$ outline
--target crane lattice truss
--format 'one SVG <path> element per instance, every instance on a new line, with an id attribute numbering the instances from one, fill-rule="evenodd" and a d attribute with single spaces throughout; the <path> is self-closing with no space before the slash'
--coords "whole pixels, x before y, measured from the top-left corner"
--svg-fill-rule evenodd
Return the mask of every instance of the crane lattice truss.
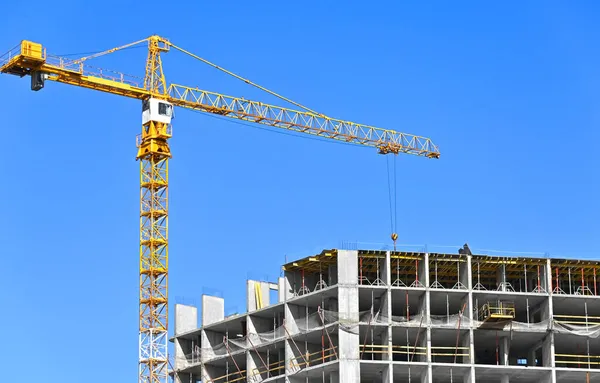
<path id="1" fill-rule="evenodd" d="M 140 162 L 140 241 L 139 352 L 139 383 L 166 383 L 168 376 L 168 351 L 167 346 L 168 316 L 168 161 L 171 156 L 168 140 L 172 136 L 171 119 L 174 106 L 190 109 L 349 143 L 377 148 L 380 154 L 403 153 L 430 158 L 440 158 L 439 149 L 427 138 L 373 127 L 328 117 L 303 106 L 221 68 L 173 44 L 166 39 L 155 35 L 145 39 L 78 59 L 71 59 L 49 55 L 41 44 L 23 40 L 19 46 L 0 57 L 0 72 L 20 76 L 31 76 L 31 88 L 36 91 L 43 88 L 46 80 L 54 81 L 142 100 L 142 131 L 137 140 L 137 158 Z M 211 92 L 188 86 L 167 83 L 162 68 L 161 54 L 172 48 L 176 49 L 297 106 L 301 111 Z M 89 60 L 140 44 L 147 44 L 148 50 L 144 77 L 141 83 L 135 77 L 112 71 L 90 67 Z"/>

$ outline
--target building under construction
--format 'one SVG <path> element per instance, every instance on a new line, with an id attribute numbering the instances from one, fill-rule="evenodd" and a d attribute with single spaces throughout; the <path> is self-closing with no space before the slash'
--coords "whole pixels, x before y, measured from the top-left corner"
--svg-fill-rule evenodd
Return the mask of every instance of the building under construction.
<path id="1" fill-rule="evenodd" d="M 283 276 L 276 282 L 247 281 L 247 313 L 225 316 L 223 298 L 206 295 L 202 297 L 201 324 L 198 328 L 198 309 L 191 306 L 175 305 L 175 356 L 173 373 L 176 383 L 267 382 L 441 382 L 496 382 L 509 383 L 600 382 L 600 284 L 596 277 L 600 270 L 600 262 L 578 260 L 475 255 L 466 245 L 455 254 L 420 252 L 360 250 L 330 250 L 285 264 Z M 278 296 L 278 302 L 270 302 L 270 296 Z"/>

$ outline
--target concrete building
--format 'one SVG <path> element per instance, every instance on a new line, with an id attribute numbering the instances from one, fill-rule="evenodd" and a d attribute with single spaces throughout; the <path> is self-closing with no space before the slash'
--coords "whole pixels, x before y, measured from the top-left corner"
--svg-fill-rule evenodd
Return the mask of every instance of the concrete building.
<path id="1" fill-rule="evenodd" d="M 175 354 L 173 375 L 177 383 L 240 382 L 386 382 L 447 383 L 451 382 L 572 383 L 600 382 L 600 280 L 595 279 L 600 270 L 600 262 L 562 259 L 475 255 L 466 245 L 455 254 L 418 252 L 358 250 L 330 250 L 283 265 L 284 275 L 277 282 L 247 281 L 247 313 L 225 317 L 223 298 L 202 296 L 201 324 L 199 328 L 197 307 L 182 305 L 175 306 Z M 270 302 L 271 295 L 277 296 L 277 302 Z"/>

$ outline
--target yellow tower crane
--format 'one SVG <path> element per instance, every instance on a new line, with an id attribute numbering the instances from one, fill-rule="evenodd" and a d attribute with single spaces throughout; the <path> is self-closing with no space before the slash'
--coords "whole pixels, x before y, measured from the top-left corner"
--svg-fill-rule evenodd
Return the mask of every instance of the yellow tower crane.
<path id="1" fill-rule="evenodd" d="M 0 73 L 31 77 L 31 89 L 37 91 L 43 88 L 46 80 L 54 81 L 142 100 L 142 132 L 137 138 L 137 158 L 140 162 L 140 257 L 139 326 L 139 383 L 166 383 L 168 376 L 168 353 L 167 345 L 168 321 L 168 161 L 171 156 L 168 140 L 172 137 L 171 122 L 175 106 L 336 140 L 376 148 L 380 154 L 396 154 L 403 153 L 437 159 L 440 155 L 438 148 L 427 138 L 373 127 L 328 117 L 305 107 L 220 67 L 175 45 L 165 38 L 154 35 L 142 40 L 77 59 L 71 59 L 50 55 L 41 44 L 25 40 L 0 58 Z M 161 54 L 172 48 L 178 50 L 296 106 L 300 111 L 211 92 L 192 87 L 167 83 L 162 69 Z M 141 44 L 147 44 L 148 52 L 143 83 L 135 83 L 135 77 L 116 72 L 89 67 L 88 60 Z"/>

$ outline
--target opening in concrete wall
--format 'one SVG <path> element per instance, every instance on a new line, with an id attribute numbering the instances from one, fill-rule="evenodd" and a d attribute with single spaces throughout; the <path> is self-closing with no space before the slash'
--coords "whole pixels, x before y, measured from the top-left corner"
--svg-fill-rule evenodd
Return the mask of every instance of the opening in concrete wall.
<path id="1" fill-rule="evenodd" d="M 431 360 L 435 363 L 470 363 L 469 329 L 458 329 L 454 330 L 450 329 L 445 329 L 433 328 L 431 331 Z"/>
<path id="2" fill-rule="evenodd" d="M 200 341 L 201 337 L 198 331 L 198 335 L 190 335 L 185 337 L 180 337 L 175 339 L 175 352 L 176 362 L 175 360 L 176 367 L 188 367 L 200 362 L 200 357 L 201 343 Z"/>
<path id="3" fill-rule="evenodd" d="M 390 275 L 392 283 L 392 286 L 401 287 L 424 288 L 426 283 L 425 276 L 425 269 L 424 254 L 420 253 L 404 252 L 391 252 L 390 259 Z"/>
<path id="4" fill-rule="evenodd" d="M 597 339 L 571 334 L 554 334 L 555 358 L 555 365 L 559 367 L 595 369 L 600 369 L 600 343 Z"/>
<path id="5" fill-rule="evenodd" d="M 389 360 L 389 349 L 388 340 L 389 326 L 375 323 L 370 323 L 368 324 L 361 324 L 359 328 L 359 332 L 360 352 L 359 350 L 360 359 L 365 360 Z"/>
<path id="6" fill-rule="evenodd" d="M 392 368 L 390 365 L 371 363 L 361 363 L 360 370 L 360 383 L 379 383 L 388 381 L 390 380 L 386 378 L 390 372 L 388 371 Z"/>
<path id="7" fill-rule="evenodd" d="M 537 294 L 533 293 L 527 294 L 484 291 L 473 291 L 473 307 L 474 311 L 473 316 L 476 322 L 476 326 L 487 326 L 490 322 L 505 321 L 514 321 L 516 326 L 535 328 L 539 327 L 544 331 L 548 328 L 549 308 L 549 296 L 545 294 Z"/>
<path id="8" fill-rule="evenodd" d="M 496 257 L 486 256 L 473 256 L 472 261 L 472 285 L 474 290 L 492 290 L 508 292 L 548 293 L 548 288 L 547 261 L 544 259 Z"/>
<path id="9" fill-rule="evenodd" d="M 468 378 L 470 374 L 470 367 L 457 365 L 453 366 L 448 366 L 432 365 L 432 382 L 437 383 L 456 383 L 469 382 Z"/>
<path id="10" fill-rule="evenodd" d="M 284 330 L 282 328 L 284 321 L 285 310 L 284 305 L 275 305 L 259 311 L 254 312 L 248 315 L 248 333 L 256 334 L 259 335 L 262 341 L 266 341 L 270 339 L 273 341 L 285 336 Z"/>
<path id="11" fill-rule="evenodd" d="M 423 327 L 408 327 L 392 326 L 392 361 L 415 362 L 427 362 L 427 351 L 426 347 L 427 343 L 427 332 L 424 324 Z"/>
<path id="12" fill-rule="evenodd" d="M 497 367 L 491 368 L 487 366 L 475 366 L 475 382 L 507 382 L 530 383 L 551 383 L 553 382 L 551 370 L 539 368 L 533 369 L 525 367 L 520 368 L 510 367 Z M 576 383 L 579 381 L 571 380 L 557 380 L 558 383 Z M 580 381 L 583 383 L 586 381 Z"/>
<path id="13" fill-rule="evenodd" d="M 287 340 L 287 346 L 288 352 L 291 352 L 291 359 L 287 361 L 288 367 L 291 371 L 295 371 L 327 363 L 338 359 L 338 331 L 337 326 L 330 325 L 321 329 L 307 333 L 296 335 Z"/>
<path id="14" fill-rule="evenodd" d="M 460 313 L 468 314 L 468 299 L 469 295 L 466 291 L 456 290 L 448 290 L 444 291 L 430 290 L 430 314 L 434 319 L 443 320 L 444 318 L 453 318 Z"/>
<path id="15" fill-rule="evenodd" d="M 596 297 L 582 296 L 577 296 L 555 295 L 553 298 L 553 328 L 557 334 L 562 336 L 562 334 L 591 339 L 593 344 L 600 343 L 600 303 Z"/>
<path id="16" fill-rule="evenodd" d="M 427 373 L 428 368 L 426 363 L 414 363 L 400 362 L 393 364 L 393 381 L 397 382 L 416 383 L 427 382 Z"/>
<path id="17" fill-rule="evenodd" d="M 288 304 L 287 308 L 286 325 L 287 330 L 292 334 L 312 331 L 323 326 L 323 317 L 317 306 L 304 306 L 292 304 Z"/>
<path id="18" fill-rule="evenodd" d="M 586 295 L 590 295 L 597 296 L 600 292 L 600 266 L 597 261 L 586 261 L 556 260 L 552 260 L 551 265 L 551 282 L 553 294 Z"/>
<path id="19" fill-rule="evenodd" d="M 226 358 L 222 358 L 207 362 L 204 363 L 203 376 L 203 381 L 218 382 L 234 382 L 238 381 L 241 382 L 246 381 L 247 374 L 246 353 L 238 353 Z"/>
<path id="20" fill-rule="evenodd" d="M 392 300 L 391 306 L 392 312 L 392 322 L 397 323 L 407 322 L 419 317 L 421 314 L 426 315 L 425 304 L 425 290 L 405 288 L 393 288 L 391 292 Z"/>
<path id="21" fill-rule="evenodd" d="M 358 251 L 358 281 L 359 285 L 376 286 L 386 286 L 387 272 L 388 267 L 386 261 L 386 253 L 379 251 Z"/>
<path id="22" fill-rule="evenodd" d="M 367 313 L 367 316 L 372 316 L 371 321 L 382 322 L 387 323 L 388 319 L 390 316 L 388 308 L 388 289 L 384 287 L 370 286 L 361 286 L 358 291 L 359 295 L 359 311 Z"/>
<path id="23" fill-rule="evenodd" d="M 247 360 L 248 368 L 248 376 L 250 381 L 260 381 L 283 375 L 285 372 L 285 341 L 252 347 L 249 351 Z"/>
<path id="24" fill-rule="evenodd" d="M 538 332 L 516 331 L 485 329 L 485 330 L 474 330 L 474 346 L 477 351 L 475 358 L 475 364 L 502 365 L 538 367 L 542 366 L 547 367 L 551 367 L 550 352 L 550 337 L 547 332 Z"/>
<path id="25" fill-rule="evenodd" d="M 334 383 L 340 381 L 339 374 L 340 376 L 339 367 L 334 364 L 328 364 L 330 365 L 320 366 L 298 371 L 292 375 L 287 376 L 285 382 L 294 383 Z M 284 382 L 284 380 L 277 379 L 275 383 Z"/>
<path id="26" fill-rule="evenodd" d="M 469 284 L 468 277 L 468 260 L 466 256 L 462 255 L 434 254 L 429 254 L 429 284 L 432 289 L 451 289 L 466 290 Z"/>
<path id="27" fill-rule="evenodd" d="M 288 290 L 287 293 L 288 299 L 292 296 L 300 296 L 324 289 L 337 284 L 337 252 L 333 251 L 324 251 L 323 253 L 286 264 L 284 267 L 284 279 Z"/>

